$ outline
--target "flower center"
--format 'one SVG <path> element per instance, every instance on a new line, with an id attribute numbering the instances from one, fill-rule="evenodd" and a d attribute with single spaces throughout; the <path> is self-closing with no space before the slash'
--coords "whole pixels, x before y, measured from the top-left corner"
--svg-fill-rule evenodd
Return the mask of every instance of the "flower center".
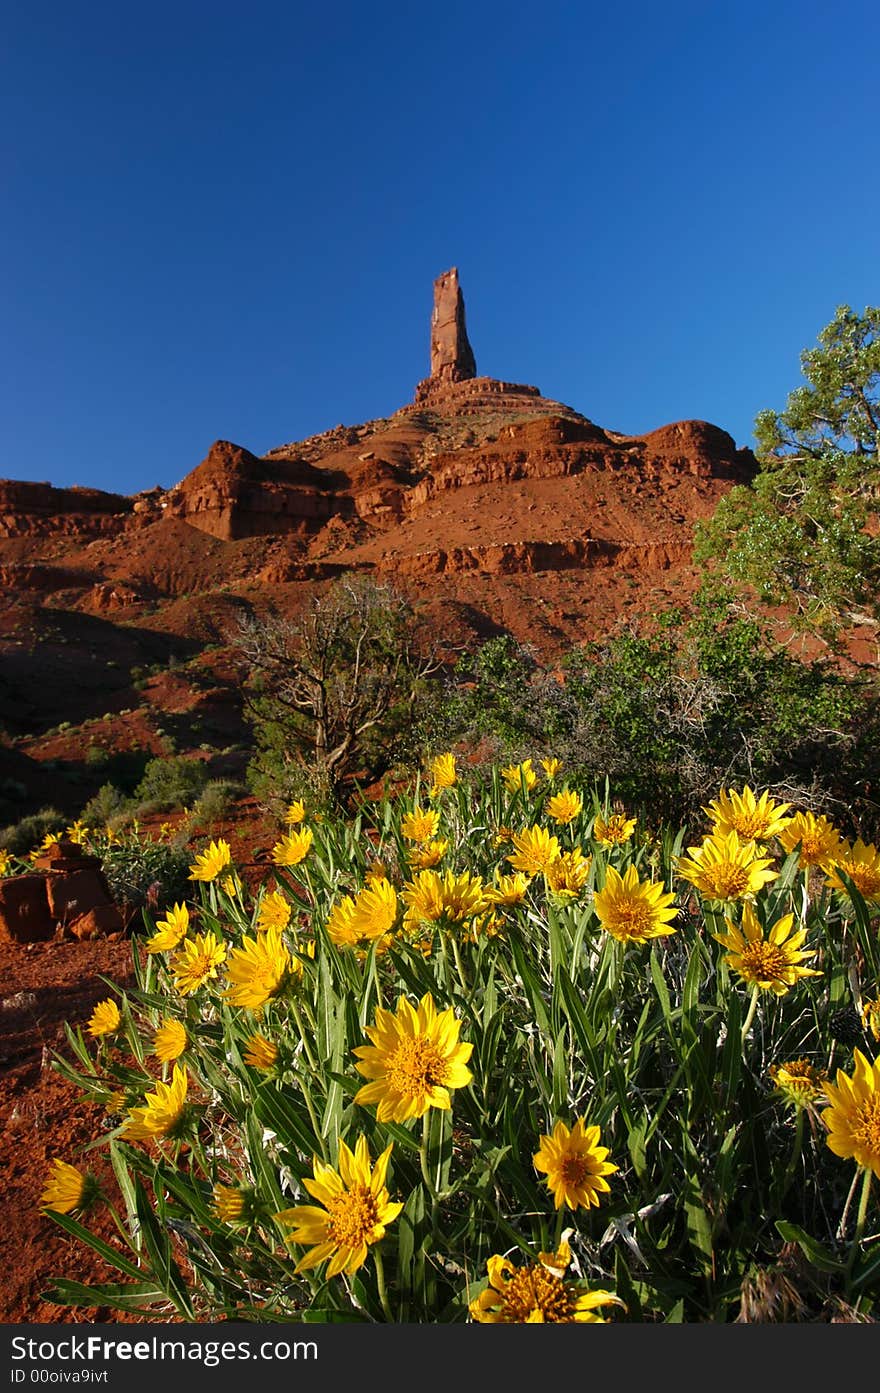
<path id="1" fill-rule="evenodd" d="M 574 1307 L 562 1280 L 538 1263 L 517 1271 L 505 1286 L 502 1319 L 507 1322 L 518 1323 L 527 1321 L 560 1323 L 574 1321 Z"/>
<path id="2" fill-rule="evenodd" d="M 872 867 L 844 862 L 841 867 L 847 872 L 861 894 L 866 898 L 876 898 L 880 893 L 880 871 Z"/>
<path id="3" fill-rule="evenodd" d="M 738 897 L 748 888 L 749 874 L 747 867 L 728 862 L 713 866 L 710 873 L 713 887 L 718 893 L 718 899 L 733 899 Z"/>
<path id="4" fill-rule="evenodd" d="M 851 1133 L 854 1141 L 858 1144 L 876 1155 L 880 1155 L 880 1096 L 876 1095 L 864 1101 L 857 1107 L 851 1127 Z"/>
<path id="5" fill-rule="evenodd" d="M 756 943 L 745 948 L 741 954 L 745 977 L 754 981 L 780 980 L 785 972 L 791 965 L 784 950 L 777 946 L 769 943 Z"/>
<path id="6" fill-rule="evenodd" d="M 731 819 L 731 824 L 736 832 L 742 839 L 748 841 L 765 839 L 767 828 L 767 818 L 757 813 L 740 812 Z"/>
<path id="7" fill-rule="evenodd" d="M 592 1175 L 591 1167 L 586 1157 L 576 1154 L 569 1154 L 563 1160 L 560 1167 L 561 1176 L 568 1186 L 575 1188 L 582 1186 L 587 1179 Z"/>
<path id="8" fill-rule="evenodd" d="M 642 937 L 651 930 L 653 922 L 651 908 L 645 901 L 639 900 L 623 901 L 614 906 L 610 919 L 615 933 L 626 939 L 636 939 Z"/>
<path id="9" fill-rule="evenodd" d="M 375 1199 L 370 1190 L 361 1184 L 356 1184 L 349 1190 L 328 1200 L 326 1205 L 330 1218 L 328 1225 L 328 1239 L 341 1248 L 358 1248 L 370 1240 L 378 1220 L 378 1213 Z"/>
<path id="10" fill-rule="evenodd" d="M 432 1041 L 422 1037 L 403 1039 L 389 1058 L 387 1076 L 390 1087 L 402 1095 L 423 1098 L 436 1085 L 444 1083 L 448 1072 L 447 1062 Z"/>

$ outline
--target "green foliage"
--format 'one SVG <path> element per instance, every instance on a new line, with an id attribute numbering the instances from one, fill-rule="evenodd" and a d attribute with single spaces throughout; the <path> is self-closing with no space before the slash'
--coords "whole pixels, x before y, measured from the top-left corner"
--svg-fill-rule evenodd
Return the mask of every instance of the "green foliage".
<path id="1" fill-rule="evenodd" d="M 171 811 L 191 804 L 202 792 L 209 780 L 206 761 L 184 756 L 152 758 L 146 766 L 143 777 L 134 791 L 134 798 L 142 813 Z"/>
<path id="2" fill-rule="evenodd" d="M 810 972 L 776 994 L 745 983 L 718 935 L 743 906 L 702 899 L 678 871 L 684 830 L 668 823 L 655 835 L 643 826 L 611 849 L 594 838 L 594 800 L 561 827 L 547 809 L 559 780 L 509 792 L 496 769 L 433 797 L 448 869 L 478 886 L 466 912 L 455 898 L 404 918 L 412 886 L 402 816 L 427 796 L 418 786 L 349 820 L 333 815 L 315 823 L 306 861 L 273 877 L 291 912 L 283 939 L 291 960 L 286 975 L 260 979 L 267 998 L 247 1007 L 229 999 L 264 896 L 226 878 L 200 885 L 199 932 L 214 932 L 227 958 L 183 996 L 167 953 L 134 956 L 135 987 L 112 991 L 121 1011 L 121 1029 L 109 1039 L 89 1040 L 72 1028 L 58 1068 L 94 1101 L 115 1108 L 103 1135 L 115 1179 L 103 1187 L 124 1244 L 112 1247 L 79 1218 L 52 1216 L 117 1270 L 117 1282 L 92 1289 L 61 1279 L 52 1299 L 181 1320 L 463 1322 L 496 1253 L 522 1267 L 558 1250 L 565 1229 L 581 1290 L 614 1291 L 627 1308 L 600 1308 L 599 1315 L 630 1322 L 828 1321 L 835 1312 L 870 1321 L 877 1314 L 876 1206 L 857 1215 L 847 1199 L 855 1163 L 830 1152 L 819 1110 L 827 1101 L 818 1084 L 802 1110 L 775 1088 L 771 1068 L 795 1060 L 852 1073 L 854 1041 L 868 1058 L 876 1052 L 858 1017 L 847 1046 L 834 1025 L 838 1013 L 876 990 L 876 899 L 867 905 L 852 885 L 842 894 L 772 843 L 765 851 L 776 875 L 753 899 L 763 933 L 789 913 L 797 920 Z M 359 1100 L 358 1054 L 378 1014 L 428 997 L 447 1018 L 444 1037 L 469 1045 L 468 1079 L 457 1078 L 444 1109 L 380 1121 L 375 1101 Z M 341 1141 L 353 1150 L 362 1138 L 373 1163 L 389 1147 L 388 1196 L 400 1208 L 377 1243 L 371 1230 L 353 1271 L 329 1277 L 324 1260 L 298 1271 L 307 1248 L 278 1217 L 284 1209 L 321 1199 L 304 1191 L 318 1161 L 338 1170 Z M 594 1204 L 560 1210 L 533 1157 L 556 1124 L 579 1121 L 597 1132 L 614 1170 Z M 484 890 L 512 867 L 509 830 L 536 826 L 586 857 L 584 883 L 560 893 L 535 874 L 517 903 L 496 904 L 488 918 Z M 157 1087 L 154 1030 L 170 1018 L 185 1030 L 186 1103 L 155 1142 L 126 1137 L 126 1119 Z M 596 897 L 613 871 L 652 883 L 680 912 L 667 934 L 613 938 Z M 354 947 L 345 940 L 344 896 L 362 896 L 377 858 L 393 871 L 382 895 L 391 913 Z M 394 1049 L 385 1030 L 391 1074 L 418 1079 L 419 1052 Z M 245 1062 L 255 1030 L 277 1053 L 259 1064 Z M 238 1207 L 223 1210 L 217 1186 L 228 1187 Z"/>
<path id="3" fill-rule="evenodd" d="M 80 815 L 80 821 L 87 827 L 92 828 L 105 826 L 125 813 L 131 806 L 131 800 L 114 784 L 107 782 L 101 786 L 98 792 L 85 806 Z"/>
<path id="4" fill-rule="evenodd" d="M 53 807 L 44 807 L 37 812 L 27 816 L 0 831 L 0 849 L 6 850 L 17 856 L 24 856 L 41 844 L 47 834 L 62 831 L 68 823 L 64 815 Z"/>
<path id="5" fill-rule="evenodd" d="M 425 680 L 437 666 L 428 652 L 430 643 L 409 603 L 392 590 L 357 574 L 341 580 L 311 602 L 295 621 L 275 615 L 245 618 L 240 625 L 236 641 L 249 673 L 245 687 L 245 712 L 254 729 L 256 753 L 248 775 L 251 789 L 276 800 L 298 796 L 306 784 L 321 798 L 335 799 L 355 774 L 370 780 L 386 771 L 392 744 L 398 758 L 405 750 L 425 694 Z"/>
<path id="6" fill-rule="evenodd" d="M 698 528 L 695 555 L 723 584 L 753 587 L 763 603 L 787 606 L 801 625 L 831 642 L 852 623 L 880 620 L 880 538 L 872 524 L 880 496 L 880 308 L 867 307 L 861 317 L 844 305 L 819 335 L 819 346 L 802 353 L 801 364 L 806 383 L 792 391 L 784 411 L 763 410 L 757 417 L 755 430 L 760 470 L 750 487 L 736 486 L 719 505 L 712 519 Z"/>
<path id="7" fill-rule="evenodd" d="M 562 682 L 508 640 L 494 640 L 472 659 L 446 705 L 442 732 L 448 743 L 493 735 L 502 752 L 517 759 L 530 742 L 602 787 L 607 778 L 627 805 L 661 817 L 676 814 L 699 820 L 707 789 L 744 779 L 801 799 L 814 809 L 827 808 L 870 832 L 880 816 L 876 791 L 880 785 L 880 710 L 876 677 L 866 672 L 846 677 L 828 660 L 801 661 L 774 643 L 756 621 L 740 617 L 720 603 L 702 606 L 688 623 L 677 611 L 664 617 L 650 635 L 634 631 L 574 651 L 567 660 Z"/>
<path id="8" fill-rule="evenodd" d="M 186 846 L 173 842 L 142 837 L 134 830 L 124 833 L 116 840 L 103 839 L 99 836 L 90 838 L 90 846 L 100 855 L 104 872 L 112 895 L 117 904 L 137 909 L 150 905 L 156 912 L 176 902 L 183 902 L 192 889 L 189 872 L 192 857 Z"/>
<path id="9" fill-rule="evenodd" d="M 209 824 L 224 817 L 236 800 L 244 791 L 243 786 L 232 780 L 215 779 L 208 782 L 192 807 L 191 813 L 193 823 L 202 824 Z"/>

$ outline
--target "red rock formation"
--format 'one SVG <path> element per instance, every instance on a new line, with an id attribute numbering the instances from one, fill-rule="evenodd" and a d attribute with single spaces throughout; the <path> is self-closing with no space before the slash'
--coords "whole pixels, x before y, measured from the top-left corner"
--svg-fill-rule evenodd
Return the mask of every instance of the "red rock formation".
<path id="1" fill-rule="evenodd" d="M 34 872 L 0 880 L 0 941 L 17 942 L 36 942 L 63 935 L 79 938 L 90 938 L 123 929 L 122 917 L 112 898 L 98 858 L 84 854 L 78 845 L 68 840 L 53 845 L 44 856 L 36 859 Z"/>

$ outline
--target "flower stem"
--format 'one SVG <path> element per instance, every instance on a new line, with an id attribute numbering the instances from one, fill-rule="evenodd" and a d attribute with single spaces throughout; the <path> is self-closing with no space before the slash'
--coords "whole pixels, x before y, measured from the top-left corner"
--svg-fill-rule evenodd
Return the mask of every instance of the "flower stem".
<path id="1" fill-rule="evenodd" d="M 394 1323 L 394 1318 L 390 1308 L 385 1281 L 384 1265 L 379 1245 L 377 1245 L 374 1252 L 374 1258 L 378 1293 L 384 1316 L 388 1323 Z"/>
<path id="2" fill-rule="evenodd" d="M 436 1205 L 437 1193 L 430 1169 L 428 1150 L 430 1127 L 430 1108 L 423 1114 L 422 1125 L 422 1139 L 419 1152 L 421 1171 L 424 1183 L 432 1199 L 432 1203 Z"/>
<path id="3" fill-rule="evenodd" d="M 760 988 L 756 985 L 753 986 L 749 1008 L 741 1033 L 741 1039 L 744 1047 L 750 1029 L 754 1019 L 757 1007 Z"/>
<path id="4" fill-rule="evenodd" d="M 861 1192 L 855 1230 L 849 1251 L 846 1269 L 846 1281 L 848 1291 L 850 1286 L 854 1267 L 860 1249 L 861 1241 L 865 1226 L 869 1198 L 873 1174 L 869 1167 L 864 1167 Z"/>

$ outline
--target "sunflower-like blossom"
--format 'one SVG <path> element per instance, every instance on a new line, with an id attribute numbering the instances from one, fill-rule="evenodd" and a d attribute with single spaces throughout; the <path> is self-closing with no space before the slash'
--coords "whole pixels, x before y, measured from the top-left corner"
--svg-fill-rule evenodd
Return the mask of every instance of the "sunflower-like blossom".
<path id="1" fill-rule="evenodd" d="M 171 1081 L 167 1083 L 158 1080 L 155 1090 L 146 1094 L 142 1105 L 131 1109 L 122 1134 L 126 1140 L 145 1140 L 151 1138 L 179 1136 L 186 1118 L 188 1082 L 186 1069 L 175 1062 Z"/>
<path id="2" fill-rule="evenodd" d="M 827 1081 L 823 1086 L 829 1105 L 821 1114 L 823 1122 L 828 1131 L 826 1142 L 832 1152 L 843 1159 L 855 1159 L 858 1166 L 870 1171 L 880 1179 L 880 1057 L 871 1064 L 858 1048 L 853 1055 L 854 1071 L 852 1077 L 838 1069 L 835 1085 Z"/>
<path id="3" fill-rule="evenodd" d="M 599 813 L 594 820 L 592 832 L 593 839 L 600 845 L 607 848 L 622 845 L 630 839 L 636 826 L 637 818 L 627 818 L 626 813 L 613 813 L 606 817 Z"/>
<path id="4" fill-rule="evenodd" d="M 180 1021 L 173 1019 L 165 1019 L 157 1029 L 155 1033 L 152 1052 L 162 1063 L 171 1063 L 178 1059 L 186 1050 L 188 1043 L 186 1029 Z"/>
<path id="5" fill-rule="evenodd" d="M 826 816 L 799 812 L 794 814 L 779 834 L 778 840 L 787 855 L 799 847 L 799 864 L 805 867 L 815 866 L 826 869 L 838 859 L 844 844 L 840 834 Z"/>
<path id="6" fill-rule="evenodd" d="M 673 893 L 665 891 L 663 885 L 640 880 L 636 868 L 629 865 L 622 876 L 614 867 L 608 866 L 603 889 L 594 895 L 594 906 L 601 928 L 622 943 L 643 943 L 650 939 L 673 934 L 675 930 L 672 922 L 677 916 Z"/>
<path id="7" fill-rule="evenodd" d="M 745 785 L 741 793 L 721 788 L 720 796 L 703 809 L 713 824 L 713 833 L 724 835 L 734 832 L 742 841 L 767 842 L 784 831 L 791 819 L 786 816 L 791 805 L 787 803 L 778 803 L 765 791 L 758 797 L 749 785 Z"/>
<path id="8" fill-rule="evenodd" d="M 440 820 L 440 815 L 438 811 L 431 809 L 422 809 L 417 803 L 411 811 L 405 813 L 401 821 L 400 831 L 403 837 L 418 844 L 428 842 L 438 834 Z"/>
<path id="9" fill-rule="evenodd" d="M 726 918 L 727 933 L 712 935 L 727 951 L 726 962 L 746 983 L 757 989 L 783 995 L 803 977 L 820 976 L 820 972 L 803 966 L 803 962 L 814 955 L 812 950 L 804 950 L 802 946 L 806 938 L 806 928 L 794 930 L 794 915 L 784 915 L 768 929 L 766 937 L 752 905 L 744 902 L 741 928 Z"/>
<path id="10" fill-rule="evenodd" d="M 392 1148 L 389 1143 L 372 1168 L 366 1138 L 360 1136 L 353 1151 L 340 1139 L 338 1151 L 338 1171 L 314 1157 L 312 1178 L 304 1178 L 303 1185 L 318 1205 L 298 1205 L 274 1215 L 282 1226 L 290 1228 L 289 1241 L 309 1247 L 296 1266 L 296 1272 L 305 1272 L 327 1261 L 327 1279 L 340 1273 L 353 1274 L 366 1262 L 369 1247 L 383 1238 L 387 1228 L 400 1214 L 404 1204 L 391 1201 L 386 1185 L 387 1170 Z"/>
<path id="11" fill-rule="evenodd" d="M 285 821 L 287 825 L 292 826 L 300 824 L 305 818 L 305 807 L 302 800 L 296 800 L 287 807 L 285 814 Z"/>
<path id="12" fill-rule="evenodd" d="M 457 875 L 451 870 L 441 873 L 430 868 L 419 873 L 414 880 L 403 887 L 402 898 L 407 907 L 404 920 L 406 931 L 411 932 L 421 923 L 436 923 L 443 920 L 456 925 L 484 912 L 489 906 L 484 883 L 480 877 L 472 876 L 467 872 Z"/>
<path id="13" fill-rule="evenodd" d="M 808 1108 L 818 1099 L 822 1097 L 824 1085 L 827 1081 L 827 1075 L 805 1058 L 800 1058 L 777 1065 L 770 1066 L 769 1074 L 775 1090 L 784 1100 L 798 1109 Z"/>
<path id="14" fill-rule="evenodd" d="M 172 951 L 188 933 L 190 920 L 188 907 L 183 903 L 175 903 L 164 919 L 158 920 L 156 924 L 156 931 L 146 942 L 146 951 L 150 954 Z"/>
<path id="15" fill-rule="evenodd" d="M 429 767 L 432 780 L 431 795 L 436 796 L 445 789 L 454 786 L 457 781 L 456 759 L 453 754 L 448 752 L 437 756 L 432 760 Z"/>
<path id="16" fill-rule="evenodd" d="M 498 906 L 511 906 L 521 903 L 525 897 L 529 887 L 530 881 L 529 877 L 520 871 L 510 875 L 503 875 L 499 877 L 491 884 L 485 887 L 485 898 L 491 904 Z"/>
<path id="17" fill-rule="evenodd" d="M 771 858 L 761 856 L 755 842 L 741 842 L 734 831 L 725 835 L 716 834 L 706 838 L 701 845 L 688 848 L 689 856 L 679 859 L 676 869 L 679 877 L 691 883 L 706 898 L 721 902 L 742 900 L 755 895 L 768 883 L 775 879 L 777 873 L 771 867 Z"/>
<path id="18" fill-rule="evenodd" d="M 87 1026 L 89 1034 L 97 1038 L 112 1035 L 118 1031 L 122 1022 L 121 1014 L 117 1003 L 111 998 L 107 998 L 98 1003 L 95 1007 Z"/>
<path id="19" fill-rule="evenodd" d="M 211 841 L 207 850 L 196 856 L 194 863 L 190 867 L 190 879 L 197 881 L 208 882 L 214 881 L 231 863 L 231 850 L 229 844 L 223 839 Z"/>
<path id="20" fill-rule="evenodd" d="M 536 785 L 538 777 L 532 766 L 532 759 L 527 759 L 519 764 L 512 764 L 501 769 L 501 775 L 507 789 L 511 793 L 521 792 L 523 785 L 528 792 Z"/>
<path id="21" fill-rule="evenodd" d="M 555 822 L 560 825 L 566 825 L 575 819 L 583 809 L 583 801 L 580 795 L 570 789 L 565 789 L 548 799 L 545 808 L 547 815 Z"/>
<path id="22" fill-rule="evenodd" d="M 446 839 L 440 838 L 427 841 L 417 846 L 407 858 L 410 869 L 414 871 L 433 868 L 437 866 L 449 850 L 450 842 Z"/>
<path id="23" fill-rule="evenodd" d="M 280 928 L 271 928 L 255 937 L 243 936 L 241 947 L 234 949 L 228 957 L 227 970 L 231 984 L 223 994 L 232 1005 L 259 1012 L 268 1000 L 277 995 L 282 988 L 293 966 L 291 955 L 282 941 Z M 302 972 L 301 964 L 297 962 L 295 967 Z"/>
<path id="24" fill-rule="evenodd" d="M 212 978 L 216 977 L 219 966 L 225 961 L 227 950 L 212 931 L 186 939 L 172 957 L 169 964 L 177 991 L 184 996 L 192 994 Z"/>
<path id="25" fill-rule="evenodd" d="M 488 1283 L 484 1290 L 469 1303 L 471 1320 L 481 1323 L 608 1323 L 596 1311 L 605 1305 L 625 1306 L 615 1294 L 602 1289 L 587 1289 L 582 1284 L 563 1279 L 571 1261 L 570 1247 L 564 1234 L 559 1249 L 555 1254 L 541 1253 L 537 1261 L 518 1267 L 504 1256 L 494 1255 L 487 1260 Z"/>
<path id="26" fill-rule="evenodd" d="M 511 841 L 516 851 L 506 856 L 513 869 L 531 876 L 545 874 L 554 861 L 563 853 L 558 839 L 550 834 L 545 828 L 535 825 L 511 836 Z"/>
<path id="27" fill-rule="evenodd" d="M 301 863 L 309 853 L 313 843 L 313 834 L 310 828 L 303 827 L 299 830 L 293 830 L 282 836 L 272 849 L 271 858 L 274 864 L 283 867 L 290 867 Z"/>
<path id="28" fill-rule="evenodd" d="M 291 903 L 281 891 L 274 890 L 264 895 L 259 905 L 255 927 L 258 932 L 266 932 L 271 929 L 283 930 L 287 927 L 290 921 L 292 910 Z"/>
<path id="29" fill-rule="evenodd" d="M 89 1208 L 100 1193 L 99 1185 L 95 1177 L 56 1157 L 52 1160 L 41 1197 L 40 1203 L 43 1210 L 66 1214 L 82 1212 Z"/>
<path id="30" fill-rule="evenodd" d="M 327 935 L 337 947 L 363 949 L 375 943 L 381 948 L 388 945 L 384 941 L 393 928 L 398 910 L 397 892 L 384 875 L 371 874 L 367 884 L 355 897 L 345 896 L 334 904 L 327 922 Z"/>
<path id="31" fill-rule="evenodd" d="M 580 847 L 575 847 L 564 853 L 551 863 L 545 875 L 548 891 L 559 900 L 570 900 L 576 898 L 587 883 L 592 863 L 592 857 L 584 855 Z"/>
<path id="32" fill-rule="evenodd" d="M 553 782 L 562 770 L 562 762 L 558 758 L 552 757 L 540 761 L 548 781 Z"/>
<path id="33" fill-rule="evenodd" d="M 827 882 L 830 887 L 849 894 L 839 872 L 844 872 L 850 879 L 865 901 L 869 903 L 880 903 L 880 850 L 873 844 L 865 844 L 859 837 L 851 847 L 845 840 L 828 871 Z"/>
<path id="34" fill-rule="evenodd" d="M 277 1062 L 278 1056 L 278 1047 L 258 1032 L 254 1032 L 244 1043 L 243 1060 L 248 1065 L 257 1069 L 262 1072 L 269 1072 Z"/>
<path id="35" fill-rule="evenodd" d="M 366 1105 L 376 1104 L 378 1122 L 403 1122 L 423 1116 L 432 1106 L 444 1111 L 451 1108 L 450 1091 L 470 1083 L 473 1076 L 466 1066 L 474 1045 L 458 1041 L 461 1024 L 450 1007 L 438 1013 L 431 993 L 424 995 L 416 1009 L 405 997 L 398 1001 L 396 1014 L 377 1006 L 374 1025 L 364 1029 L 371 1044 L 353 1050 L 358 1059 L 357 1070 L 370 1081 L 359 1089 L 354 1101 Z"/>
<path id="36" fill-rule="evenodd" d="M 617 1171 L 619 1167 L 607 1160 L 609 1149 L 599 1144 L 600 1130 L 598 1126 L 587 1126 L 586 1118 L 578 1118 L 570 1129 L 562 1120 L 556 1123 L 551 1135 L 542 1135 L 540 1148 L 533 1158 L 534 1167 L 547 1175 L 547 1185 L 553 1195 L 557 1210 L 565 1205 L 572 1210 L 600 1205 L 599 1195 L 610 1191 L 610 1187 L 605 1177 Z"/>

